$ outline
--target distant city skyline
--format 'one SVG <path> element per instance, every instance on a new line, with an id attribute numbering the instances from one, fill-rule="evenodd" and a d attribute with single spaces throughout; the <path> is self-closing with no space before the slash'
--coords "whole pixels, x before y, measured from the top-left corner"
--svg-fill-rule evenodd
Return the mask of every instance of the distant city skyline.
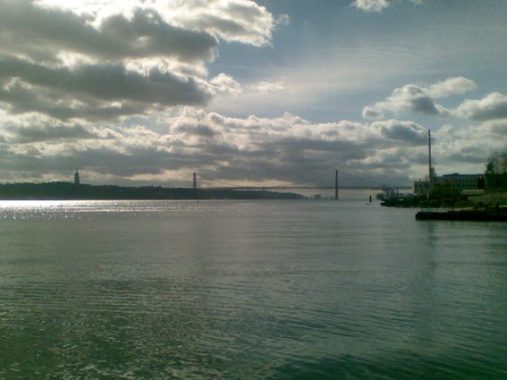
<path id="1" fill-rule="evenodd" d="M 87 183 L 99 184 L 191 186 L 193 171 L 199 174 L 206 185 L 222 184 L 291 186 L 308 180 L 310 185 L 332 185 L 335 167 L 350 175 L 342 177 L 343 186 L 371 184 L 409 184 L 427 174 L 427 129 L 433 134 L 433 164 L 439 175 L 453 172 L 483 173 L 489 153 L 507 150 L 507 86 L 505 68 L 507 60 L 507 2 L 500 0 L 479 1 L 471 0 L 311 0 L 248 0 L 126 1 L 0 0 L 0 182 L 69 180 L 78 166 Z M 328 179 L 317 175 L 328 172 Z"/>

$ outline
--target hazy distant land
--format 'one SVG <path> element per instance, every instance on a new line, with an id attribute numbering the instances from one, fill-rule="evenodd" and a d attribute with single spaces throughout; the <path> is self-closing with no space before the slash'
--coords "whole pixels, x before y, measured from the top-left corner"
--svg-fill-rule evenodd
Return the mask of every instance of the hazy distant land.
<path id="1" fill-rule="evenodd" d="M 7 200 L 105 200 L 117 199 L 119 200 L 130 199 L 250 199 L 306 199 L 302 195 L 289 192 L 279 192 L 260 190 L 205 189 L 179 188 L 171 188 L 158 186 L 128 187 L 109 185 L 96 185 L 82 184 L 78 185 L 68 182 L 50 182 L 48 183 L 28 183 L 0 184 L 0 199 Z"/>

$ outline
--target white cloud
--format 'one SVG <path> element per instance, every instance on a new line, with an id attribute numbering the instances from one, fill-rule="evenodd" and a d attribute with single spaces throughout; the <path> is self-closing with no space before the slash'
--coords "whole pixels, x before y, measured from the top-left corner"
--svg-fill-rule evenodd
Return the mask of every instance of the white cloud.
<path id="1" fill-rule="evenodd" d="M 257 46 L 261 46 L 269 43 L 272 35 L 272 31 L 276 25 L 276 21 L 271 13 L 268 12 L 265 7 L 260 6 L 253 1 L 249 0 L 187 0 L 183 2 L 179 1 L 169 2 L 167 14 L 170 18 L 172 23 L 186 28 L 203 31 L 209 33 L 227 41 L 232 41 L 250 44 Z"/>
<path id="2" fill-rule="evenodd" d="M 368 12 L 381 12 L 391 6 L 395 2 L 399 1 L 400 2 L 406 0 L 356 0 L 352 3 L 357 9 Z M 413 3 L 417 4 L 421 4 L 424 0 L 409 0 Z"/>
<path id="3" fill-rule="evenodd" d="M 242 89 L 240 84 L 233 78 L 223 73 L 219 74 L 209 81 L 214 91 L 220 93 L 234 94 L 241 93 Z"/>
<path id="4" fill-rule="evenodd" d="M 454 77 L 434 84 L 428 87 L 426 91 L 428 95 L 434 98 L 442 98 L 457 94 L 463 94 L 478 88 L 475 82 L 471 80 L 464 77 Z"/>
<path id="5" fill-rule="evenodd" d="M 276 20 L 276 25 L 279 26 L 286 26 L 290 24 L 290 17 L 286 14 L 282 14 L 278 16 Z"/>
<path id="6" fill-rule="evenodd" d="M 363 110 L 363 117 L 370 119 L 386 118 L 386 114 L 392 114 L 396 115 L 402 112 L 409 112 L 420 113 L 428 115 L 437 115 L 442 111 L 439 106 L 437 106 L 433 100 L 422 87 L 412 84 L 408 84 L 394 90 L 390 96 L 383 101 L 375 103 L 373 106 L 366 106 Z"/>
<path id="7" fill-rule="evenodd" d="M 437 138 L 437 143 L 433 145 L 434 157 L 436 166 L 440 174 L 452 172 L 473 173 L 479 173 L 484 172 L 487 159 L 490 154 L 495 151 L 505 151 L 505 138 L 501 138 L 501 131 L 502 125 L 499 121 L 476 124 L 447 124 L 432 134 Z"/>
<path id="8" fill-rule="evenodd" d="M 283 82 L 279 81 L 274 82 L 266 81 L 262 81 L 248 85 L 248 89 L 251 91 L 255 91 L 260 92 L 263 94 L 274 93 L 284 90 L 285 86 L 284 86 Z"/>
<path id="9" fill-rule="evenodd" d="M 463 94 L 476 88 L 475 82 L 469 79 L 462 77 L 454 77 L 431 85 L 427 87 L 415 84 L 408 84 L 393 90 L 392 94 L 384 100 L 376 103 L 372 106 L 365 106 L 362 114 L 365 119 L 377 119 L 384 118 L 390 114 L 396 115 L 404 112 L 408 112 L 429 115 L 448 116 L 451 112 L 443 106 L 435 102 L 435 99 L 448 97 L 452 95 Z"/>
<path id="10" fill-rule="evenodd" d="M 62 122 L 36 113 L 19 116 L 0 115 L 6 121 L 0 132 L 0 163 L 4 174 L 18 172 L 20 178 L 46 178 L 53 174 L 55 179 L 62 179 L 76 167 L 82 168 L 96 182 L 105 181 L 119 183 L 161 183 L 174 186 L 187 185 L 185 177 L 198 170 L 204 177 L 214 179 L 206 185 L 220 184 L 224 182 L 241 184 L 256 181 L 267 183 L 299 184 L 301 173 L 330 171 L 337 166 L 343 170 L 355 173 L 368 182 L 355 182 L 349 178 L 349 184 L 382 183 L 408 183 L 410 177 L 419 177 L 424 170 L 426 149 L 426 131 L 413 121 L 393 120 L 379 121 L 367 124 L 344 120 L 327 123 L 315 123 L 292 114 L 285 114 L 274 118 L 252 117 L 236 118 L 193 108 L 186 107 L 176 111 L 158 114 L 156 118 L 124 120 L 121 125 L 106 123 L 98 127 L 88 123 Z M 447 160 L 453 161 L 471 135 L 455 129 L 439 132 L 435 146 L 441 166 Z M 481 149 L 496 144 L 494 132 L 484 128 Z M 466 160 L 477 166 L 479 152 L 468 155 Z M 445 147 L 440 153 L 438 147 L 444 143 Z M 326 185 L 317 181 L 309 184 Z"/>
<path id="11" fill-rule="evenodd" d="M 155 15 L 166 23 L 183 29 L 203 32 L 228 41 L 233 41 L 260 46 L 270 42 L 272 29 L 277 25 L 274 17 L 263 7 L 250 0 L 145 0 L 76 0 L 72 1 L 58 0 L 39 0 L 35 3 L 42 7 L 71 11 L 80 17 L 92 18 L 88 22 L 102 30 L 108 19 L 119 16 L 130 20 L 139 12 Z M 282 23 L 286 22 L 287 18 L 282 16 L 278 21 Z"/>
<path id="12" fill-rule="evenodd" d="M 364 11 L 373 12 L 380 12 L 385 9 L 391 5 L 391 0 L 355 0 L 353 4 L 354 4 L 356 8 Z"/>
<path id="13" fill-rule="evenodd" d="M 462 118 L 476 120 L 486 120 L 507 118 L 507 95 L 497 92 L 493 92 L 481 99 L 477 100 L 465 100 L 462 104 L 458 106 L 454 112 L 455 115 Z"/>
<path id="14" fill-rule="evenodd" d="M 285 88 L 282 82 L 278 81 L 279 82 L 261 81 L 242 85 L 229 75 L 222 73 L 220 73 L 209 81 L 210 87 L 212 92 L 220 95 L 225 98 L 235 98 L 245 93 L 252 95 L 262 94 L 264 96 L 282 91 Z"/>

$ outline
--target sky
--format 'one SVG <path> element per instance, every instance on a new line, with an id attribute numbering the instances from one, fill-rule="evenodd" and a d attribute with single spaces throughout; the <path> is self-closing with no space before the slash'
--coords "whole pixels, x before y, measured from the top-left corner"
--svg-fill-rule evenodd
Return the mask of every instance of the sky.
<path id="1" fill-rule="evenodd" d="M 343 186 L 408 185 L 427 174 L 427 130 L 432 132 L 433 162 L 437 174 L 483 172 L 490 153 L 507 150 L 507 2 L 503 0 L 79 0 L 0 0 L 0 183 L 19 182 L 72 181 L 75 169 L 79 167 L 82 183 L 130 185 L 192 186 L 192 173 L 197 171 L 200 186 L 333 185 L 335 168 L 340 171 Z"/>

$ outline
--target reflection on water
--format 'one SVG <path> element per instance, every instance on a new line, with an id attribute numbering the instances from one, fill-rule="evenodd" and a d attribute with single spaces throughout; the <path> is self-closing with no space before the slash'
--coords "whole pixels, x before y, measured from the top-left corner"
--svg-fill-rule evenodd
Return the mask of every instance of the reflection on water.
<path id="1" fill-rule="evenodd" d="M 322 378 L 485 377 L 507 377 L 507 296 L 507 225 L 500 223 L 415 222 L 414 210 L 387 209 L 353 200 L 336 202 L 121 201 L 39 202 L 0 202 L 0 378 L 88 378 L 107 377 L 130 378 Z"/>

